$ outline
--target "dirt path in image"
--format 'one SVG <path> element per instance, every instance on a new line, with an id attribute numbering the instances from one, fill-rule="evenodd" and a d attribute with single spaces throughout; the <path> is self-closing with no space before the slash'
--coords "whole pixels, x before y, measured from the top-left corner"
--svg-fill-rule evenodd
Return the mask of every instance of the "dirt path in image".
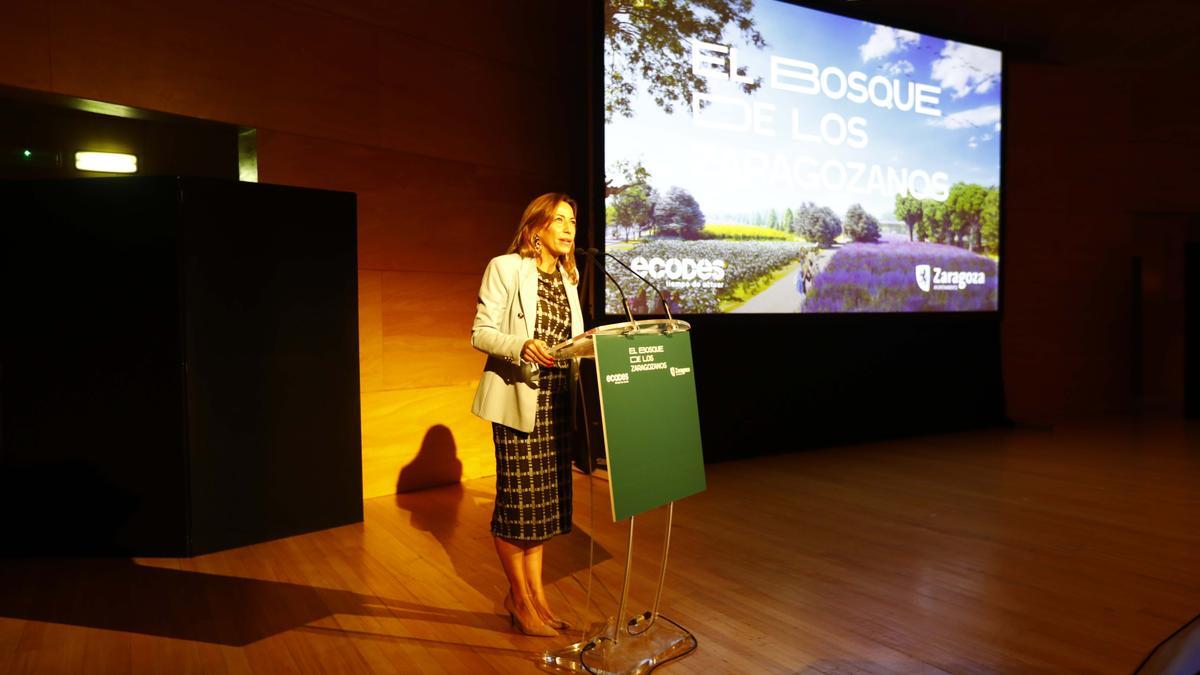
<path id="1" fill-rule="evenodd" d="M 806 296 L 800 292 L 797 276 L 801 269 L 801 264 L 797 262 L 789 266 L 785 275 L 774 283 L 735 309 L 730 313 L 800 313 L 803 309 Z M 814 277 L 823 271 L 838 249 L 821 249 L 815 258 L 814 269 Z"/>

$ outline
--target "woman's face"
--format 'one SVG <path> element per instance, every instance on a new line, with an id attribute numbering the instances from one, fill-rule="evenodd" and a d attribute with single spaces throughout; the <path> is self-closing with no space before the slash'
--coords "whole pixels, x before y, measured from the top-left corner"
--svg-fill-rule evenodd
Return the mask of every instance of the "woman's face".
<path id="1" fill-rule="evenodd" d="M 575 234 L 576 220 L 575 213 L 570 204 L 560 201 L 556 208 L 555 214 L 551 221 L 540 233 L 541 240 L 544 250 L 551 255 L 557 257 L 571 254 Z"/>

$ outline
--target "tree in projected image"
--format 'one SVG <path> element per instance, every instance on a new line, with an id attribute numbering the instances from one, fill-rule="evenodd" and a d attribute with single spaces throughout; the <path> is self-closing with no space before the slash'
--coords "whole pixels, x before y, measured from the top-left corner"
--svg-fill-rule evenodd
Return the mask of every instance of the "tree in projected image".
<path id="1" fill-rule="evenodd" d="M 893 212 L 896 218 L 900 219 L 906 224 L 908 231 L 908 237 L 910 242 L 915 240 L 914 235 L 914 230 L 923 217 L 922 208 L 922 201 L 906 193 L 896 194 L 895 201 L 895 206 Z"/>
<path id="2" fill-rule="evenodd" d="M 812 242 L 816 243 L 823 248 L 830 248 L 834 241 L 842 232 L 842 223 L 839 217 L 828 207 L 817 207 L 813 202 L 807 202 L 800 205 L 795 212 L 794 229 L 797 235 Z"/>
<path id="3" fill-rule="evenodd" d="M 625 230 L 625 239 L 628 240 L 630 232 L 636 230 L 636 237 L 641 238 L 646 230 L 654 226 L 655 216 L 654 206 L 658 199 L 657 192 L 647 184 L 631 185 L 613 198 L 614 215 L 612 220 L 616 225 Z"/>
<path id="4" fill-rule="evenodd" d="M 999 190 L 993 187 L 988 189 L 980 216 L 981 241 L 984 252 L 995 255 L 999 255 Z"/>
<path id="5" fill-rule="evenodd" d="M 696 199 L 685 188 L 671 187 L 656 200 L 654 218 L 656 226 L 656 234 L 660 236 L 677 236 L 683 239 L 698 239 L 700 230 L 705 225 L 705 217 Z"/>
<path id="6" fill-rule="evenodd" d="M 739 32 L 746 42 L 760 49 L 767 45 L 751 17 L 754 0 L 607 0 L 604 6 L 605 64 L 605 121 L 611 121 L 614 116 L 634 117 L 633 100 L 637 94 L 639 81 L 645 83 L 644 90 L 660 109 L 670 114 L 680 105 L 687 109 L 695 92 L 708 93 L 707 81 L 691 70 L 689 41 L 698 40 L 710 43 L 725 43 L 727 30 Z M 762 77 L 740 86 L 747 95 L 762 87 Z"/>
<path id="7" fill-rule="evenodd" d="M 981 215 L 988 191 L 980 185 L 961 183 L 953 184 L 945 202 L 951 224 L 951 244 L 976 252 L 981 251 Z"/>
<path id="8" fill-rule="evenodd" d="M 880 240 L 880 229 L 878 221 L 874 216 L 866 212 L 861 205 L 856 203 L 849 207 L 844 222 L 844 233 L 854 241 L 859 242 L 874 243 Z"/>
<path id="9" fill-rule="evenodd" d="M 919 200 L 904 194 L 896 195 L 894 214 L 908 225 L 910 241 L 929 242 L 954 245 L 978 253 L 999 255 L 999 190 L 995 187 L 986 188 L 977 184 L 955 183 L 944 203 L 929 199 Z"/>
<path id="10" fill-rule="evenodd" d="M 926 198 L 921 200 L 921 219 L 916 227 L 917 241 L 926 242 L 947 243 L 948 239 L 949 223 L 947 211 L 944 202 Z"/>
<path id="11" fill-rule="evenodd" d="M 605 173 L 606 198 L 619 194 L 633 186 L 647 186 L 651 175 L 640 160 L 618 160 Z"/>

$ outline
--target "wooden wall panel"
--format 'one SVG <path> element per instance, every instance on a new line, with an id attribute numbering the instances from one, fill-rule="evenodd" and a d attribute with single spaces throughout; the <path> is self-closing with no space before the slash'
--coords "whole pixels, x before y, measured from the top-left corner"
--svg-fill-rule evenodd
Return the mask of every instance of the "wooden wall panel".
<path id="1" fill-rule="evenodd" d="M 53 84 L 59 92 L 203 118 L 369 144 L 378 137 L 377 94 L 374 75 L 376 32 L 368 26 L 313 10 L 282 11 L 271 3 L 222 0 L 201 3 L 136 0 L 96 3 L 79 0 L 58 0 L 54 14 Z"/>
<path id="2" fill-rule="evenodd" d="M 1019 266 L 1010 267 L 1004 329 L 1006 386 L 1010 395 L 1009 414 L 1018 420 L 1044 422 L 1078 415 L 1127 409 L 1129 404 L 1130 330 L 1131 294 L 1127 236 L 1128 222 L 1121 213 L 1090 209 L 1017 213 L 1026 230 L 1016 235 L 1014 245 L 1027 248 Z"/>
<path id="3" fill-rule="evenodd" d="M 494 473 L 490 426 L 470 413 L 470 406 L 485 357 L 469 346 L 469 332 L 478 280 L 474 276 L 421 273 L 362 271 L 359 278 L 360 373 L 362 414 L 364 497 L 392 494 L 400 470 L 413 463 L 432 428 L 444 426 L 455 441 L 455 453 L 464 476 L 476 478 Z"/>
<path id="4" fill-rule="evenodd" d="M 461 463 L 464 480 L 494 474 L 494 457 L 490 424 L 470 414 L 469 410 L 475 391 L 475 382 L 461 385 L 363 392 L 362 399 L 364 456 L 363 460 L 364 496 L 371 497 L 394 493 L 400 471 L 412 464 L 427 437 L 445 427 L 453 441 L 454 455 Z"/>
<path id="5" fill-rule="evenodd" d="M 50 20 L 48 4 L 36 0 L 6 0 L 3 5 L 3 21 L 4 37 L 0 41 L 0 83 L 31 89 L 46 90 L 51 87 L 50 50 Z"/>
<path id="6" fill-rule="evenodd" d="M 574 25 L 580 17 L 579 7 L 583 2 L 556 0 L 512 0 L 508 2 L 482 2 L 478 0 L 443 0 L 420 3 L 379 0 L 285 0 L 291 5 L 311 7 L 380 27 L 395 35 L 393 42 L 443 46 L 472 56 L 477 60 L 522 68 L 539 76 L 574 62 L 575 58 L 555 59 L 546 56 L 558 52 L 574 53 L 573 42 L 584 27 Z"/>
<path id="7" fill-rule="evenodd" d="M 420 155 L 265 130 L 259 130 L 259 168 L 261 181 L 353 191 L 358 194 L 359 222 L 359 269 L 451 272 L 481 275 L 488 259 L 502 252 L 513 236 L 524 204 L 532 197 L 561 184 L 562 180 L 532 172 L 519 172 Z"/>
<path id="8" fill-rule="evenodd" d="M 472 383 L 479 379 L 485 356 L 470 346 L 470 331 L 480 279 L 478 274 L 443 274 L 419 272 L 383 272 L 381 285 L 384 364 L 381 389 L 411 388 Z"/>
<path id="9" fill-rule="evenodd" d="M 379 47 L 380 118 L 385 121 L 381 129 L 380 145 L 410 152 L 473 163 L 515 169 L 545 165 L 566 166 L 566 158 L 550 149 L 567 147 L 565 131 L 559 123 L 547 124 L 546 115 L 567 114 L 570 108 L 545 74 L 535 75 L 527 71 L 484 61 L 475 55 L 437 46 L 416 48 L 411 44 L 393 40 L 382 40 Z"/>
<path id="10" fill-rule="evenodd" d="M 1104 90 L 1102 74 L 1077 69 L 1016 64 L 1010 68 L 1006 157 L 1003 352 L 1008 414 L 1018 421 L 1047 423 L 1058 419 L 1127 408 L 1129 401 L 1130 304 L 1129 261 L 1130 150 L 1125 131 L 1130 123 L 1129 111 L 1119 94 L 1102 107 L 1095 104 L 1095 91 Z"/>
<path id="11" fill-rule="evenodd" d="M 1003 132 L 1008 135 L 1005 252 L 1004 370 L 1010 416 L 1020 421 L 1050 422 L 1073 417 L 1132 410 L 1134 372 L 1132 259 L 1171 237 L 1184 238 L 1181 226 L 1145 227 L 1154 214 L 1172 214 L 1178 222 L 1190 222 L 1179 214 L 1200 213 L 1200 193 L 1190 187 L 1200 181 L 1200 171 L 1193 159 L 1200 149 L 1200 132 L 1190 112 L 1200 100 L 1200 93 L 1177 88 L 1177 71 L 1040 66 L 1010 63 L 1008 117 Z M 1146 391 L 1171 378 L 1157 374 Z M 1171 350 L 1169 340 L 1154 349 Z"/>
<path id="12" fill-rule="evenodd" d="M 1188 186 L 1200 186 L 1200 169 L 1195 158 L 1200 155 L 1200 140 L 1171 141 L 1153 140 L 1132 145 L 1129 169 L 1130 184 L 1125 187 L 1130 196 L 1131 210 L 1139 212 L 1162 213 L 1200 213 L 1200 191 Z M 1182 104 L 1195 111 L 1193 104 Z"/>
<path id="13" fill-rule="evenodd" d="M 74 0 L 60 0 L 53 28 L 53 79 L 56 91 L 169 112 L 478 164 L 520 169 L 552 163 L 563 167 L 565 158 L 548 156 L 547 147 L 566 147 L 564 124 L 546 117 L 555 114 L 586 114 L 575 99 L 568 103 L 551 88 L 555 77 L 542 69 L 490 58 L 491 54 L 506 54 L 499 44 L 485 56 L 297 2 L 285 9 L 269 3 L 237 3 L 227 0 L 208 3 L 156 3 L 133 0 L 97 4 Z M 447 26 L 419 12 L 439 13 L 432 8 L 407 6 L 408 21 L 420 25 Z M 27 46 L 21 52 L 30 60 L 37 50 Z M 510 23 L 516 13 L 505 8 Z"/>
<path id="14" fill-rule="evenodd" d="M 360 269 L 358 277 L 358 316 L 359 338 L 360 383 L 362 391 L 376 391 L 382 389 L 383 377 L 383 336 L 382 313 L 382 272 Z"/>

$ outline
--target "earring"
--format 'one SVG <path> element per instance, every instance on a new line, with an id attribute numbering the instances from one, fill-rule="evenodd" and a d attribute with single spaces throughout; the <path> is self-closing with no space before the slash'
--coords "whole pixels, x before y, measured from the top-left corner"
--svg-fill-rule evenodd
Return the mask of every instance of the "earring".
<path id="1" fill-rule="evenodd" d="M 540 236 L 535 235 L 533 240 L 535 253 L 536 255 L 540 256 L 542 245 L 541 246 Z"/>

